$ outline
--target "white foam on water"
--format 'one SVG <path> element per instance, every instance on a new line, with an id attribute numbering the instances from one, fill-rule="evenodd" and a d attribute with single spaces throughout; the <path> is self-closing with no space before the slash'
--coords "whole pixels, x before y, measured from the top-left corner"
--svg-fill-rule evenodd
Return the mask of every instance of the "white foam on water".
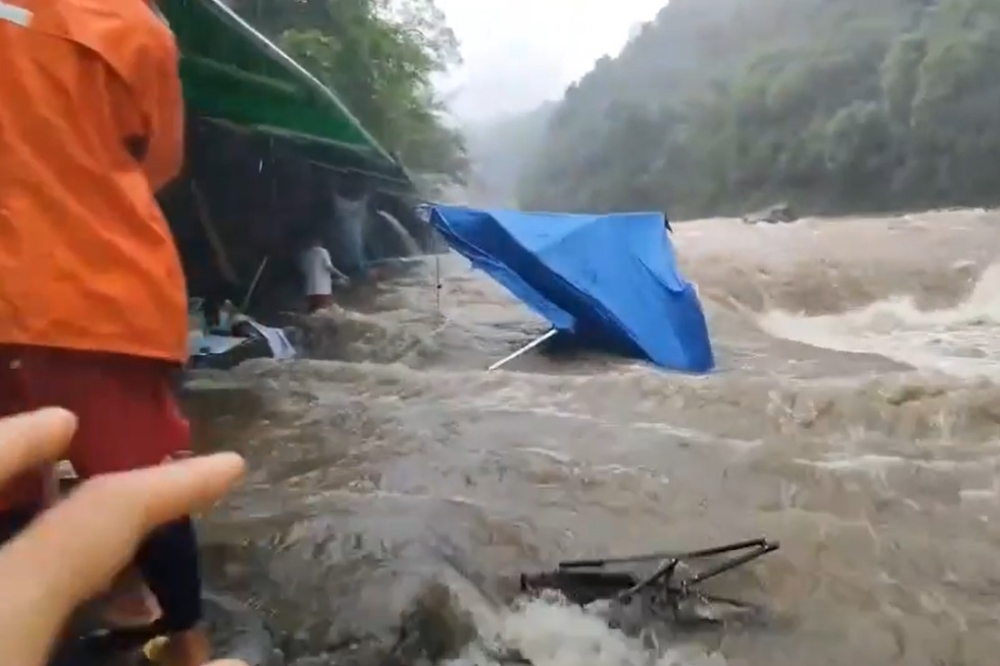
<path id="1" fill-rule="evenodd" d="M 761 327 L 773 336 L 813 346 L 842 352 L 875 354 L 925 370 L 935 371 L 962 378 L 984 377 L 1000 380 L 1000 264 L 994 264 L 984 272 L 969 297 L 956 307 L 937 310 L 919 310 L 911 298 L 892 298 L 876 302 L 862 309 L 830 315 L 810 316 L 777 310 L 765 313 L 758 320 Z"/>
<path id="2" fill-rule="evenodd" d="M 872 454 L 867 453 L 856 455 L 849 455 L 841 453 L 834 453 L 821 460 L 812 460 L 796 458 L 795 463 L 833 471 L 860 471 L 872 473 L 881 473 L 893 467 L 904 467 L 921 469 L 944 473 L 954 472 L 963 468 L 974 470 L 985 465 L 995 464 L 997 460 L 995 456 L 988 456 L 972 461 L 960 461 L 936 459 L 932 460 L 908 457 Z"/>
<path id="3" fill-rule="evenodd" d="M 694 646 L 664 646 L 628 637 L 624 633 L 610 628 L 601 616 L 578 607 L 538 598 L 493 618 L 492 622 L 480 625 L 489 644 L 500 645 L 508 649 L 514 649 L 536 666 L 726 666 L 727 662 L 720 653 L 707 653 L 703 648 Z M 497 656 L 491 656 L 481 645 L 471 648 L 460 658 L 450 662 L 449 666 L 498 664 Z"/>
<path id="4" fill-rule="evenodd" d="M 441 666 L 509 666 L 514 663 L 510 657 L 516 654 L 528 660 L 535 666 L 727 666 L 727 661 L 720 653 L 707 651 L 703 646 L 695 644 L 667 644 L 650 634 L 635 639 L 609 626 L 605 617 L 607 609 L 596 603 L 584 608 L 567 602 L 557 593 L 522 601 L 510 607 L 494 599 L 456 569 L 447 569 L 444 578 L 456 601 L 471 616 L 479 635 L 479 640 L 471 644 L 458 658 L 445 662 Z"/>

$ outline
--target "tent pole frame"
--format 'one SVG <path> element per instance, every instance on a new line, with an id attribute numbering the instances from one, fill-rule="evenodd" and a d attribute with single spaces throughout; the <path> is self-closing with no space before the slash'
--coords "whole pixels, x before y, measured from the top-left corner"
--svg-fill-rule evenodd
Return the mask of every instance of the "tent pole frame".
<path id="1" fill-rule="evenodd" d="M 439 316 L 441 312 L 441 293 L 442 287 L 440 261 L 440 254 L 435 253 L 435 281 L 436 303 L 436 309 Z"/>
<path id="2" fill-rule="evenodd" d="M 246 313 L 250 305 L 251 300 L 258 285 L 261 277 L 268 263 L 269 255 L 264 257 L 264 258 L 258 268 L 255 275 L 241 304 L 239 312 Z"/>
<path id="3" fill-rule="evenodd" d="M 519 349 L 500 360 L 494 363 L 487 368 L 487 372 L 495 370 L 535 348 L 547 341 L 556 335 L 558 330 L 553 328 L 548 331 Z"/>

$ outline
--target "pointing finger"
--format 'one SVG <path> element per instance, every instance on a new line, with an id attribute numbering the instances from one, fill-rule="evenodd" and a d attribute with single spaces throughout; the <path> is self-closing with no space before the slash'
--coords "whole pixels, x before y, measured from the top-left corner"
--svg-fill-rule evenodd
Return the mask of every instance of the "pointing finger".
<path id="1" fill-rule="evenodd" d="M 237 454 L 217 454 L 211 456 L 194 458 L 130 472 L 101 476 L 86 482 L 66 500 L 47 512 L 29 528 L 27 536 L 35 535 L 39 543 L 48 543 L 48 558 L 68 559 L 59 553 L 73 553 L 73 557 L 52 571 L 51 575 L 62 579 L 59 584 L 66 592 L 71 591 L 74 605 L 87 599 L 103 589 L 111 578 L 132 560 L 135 550 L 150 531 L 159 525 L 208 508 L 222 497 L 244 474 L 244 462 Z"/>
<path id="2" fill-rule="evenodd" d="M 105 589 L 115 575 L 131 562 L 138 547 L 149 531 L 160 524 L 209 507 L 238 481 L 244 470 L 243 460 L 235 454 L 217 454 L 130 472 L 106 475 L 87 481 L 67 499 L 47 511 L 0 552 L 0 579 L 5 582 L 4 598 L 0 605 L 0 644 L 4 644 L 4 612 L 11 612 L 21 626 L 21 643 L 31 636 L 44 644 L 78 605 Z"/>

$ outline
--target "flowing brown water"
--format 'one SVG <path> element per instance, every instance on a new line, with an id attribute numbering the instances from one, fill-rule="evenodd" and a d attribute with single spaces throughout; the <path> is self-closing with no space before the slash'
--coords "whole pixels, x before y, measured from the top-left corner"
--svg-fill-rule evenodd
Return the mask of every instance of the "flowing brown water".
<path id="1" fill-rule="evenodd" d="M 483 367 L 523 344 L 545 327 L 488 280 L 454 257 L 442 261 L 439 310 L 433 261 L 397 269 L 378 286 L 349 296 L 344 309 L 308 323 L 312 347 L 327 360 L 254 363 L 194 382 L 190 406 L 204 447 L 232 447 L 248 456 L 252 469 L 247 485 L 205 521 L 204 532 L 219 581 L 252 597 L 282 634 L 287 658 L 301 664 L 381 663 L 381 649 L 393 642 L 403 614 L 428 603 L 473 611 L 481 633 L 499 633 L 542 666 L 707 663 L 801 666 L 874 664 L 993 665 L 1000 650 L 1000 389 L 1000 270 L 990 269 L 1000 248 L 1000 213 L 950 212 L 875 219 L 807 220 L 790 225 L 752 226 L 725 219 L 678 225 L 675 239 L 687 276 L 697 284 L 709 317 L 721 369 L 709 377 L 676 376 L 626 361 L 589 357 L 559 364 L 531 354 L 503 370 L 485 374 Z M 491 580 L 568 557 L 695 547 L 761 535 L 782 540 L 783 550 L 720 583 L 726 593 L 766 602 L 774 615 L 767 627 L 676 637 L 665 655 L 653 656 L 579 613 L 540 604 L 510 615 L 487 615 L 438 555 L 442 542 L 467 570 Z M 454 655 L 470 630 L 456 614 L 421 636 L 428 661 Z M 455 599 L 444 604 L 434 579 L 453 585 Z M 468 651 L 458 659 L 484 663 Z"/>

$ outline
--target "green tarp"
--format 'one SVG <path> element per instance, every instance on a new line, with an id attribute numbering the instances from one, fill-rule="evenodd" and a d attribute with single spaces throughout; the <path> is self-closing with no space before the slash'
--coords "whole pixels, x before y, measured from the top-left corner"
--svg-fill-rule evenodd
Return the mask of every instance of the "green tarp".
<path id="1" fill-rule="evenodd" d="M 223 121 L 300 141 L 308 145 L 312 154 L 321 154 L 331 166 L 346 166 L 408 183 L 410 179 L 402 168 L 348 110 L 335 94 L 218 0 L 165 0 L 159 5 L 177 39 L 181 54 L 181 75 L 187 104 L 196 113 L 206 118 Z"/>

